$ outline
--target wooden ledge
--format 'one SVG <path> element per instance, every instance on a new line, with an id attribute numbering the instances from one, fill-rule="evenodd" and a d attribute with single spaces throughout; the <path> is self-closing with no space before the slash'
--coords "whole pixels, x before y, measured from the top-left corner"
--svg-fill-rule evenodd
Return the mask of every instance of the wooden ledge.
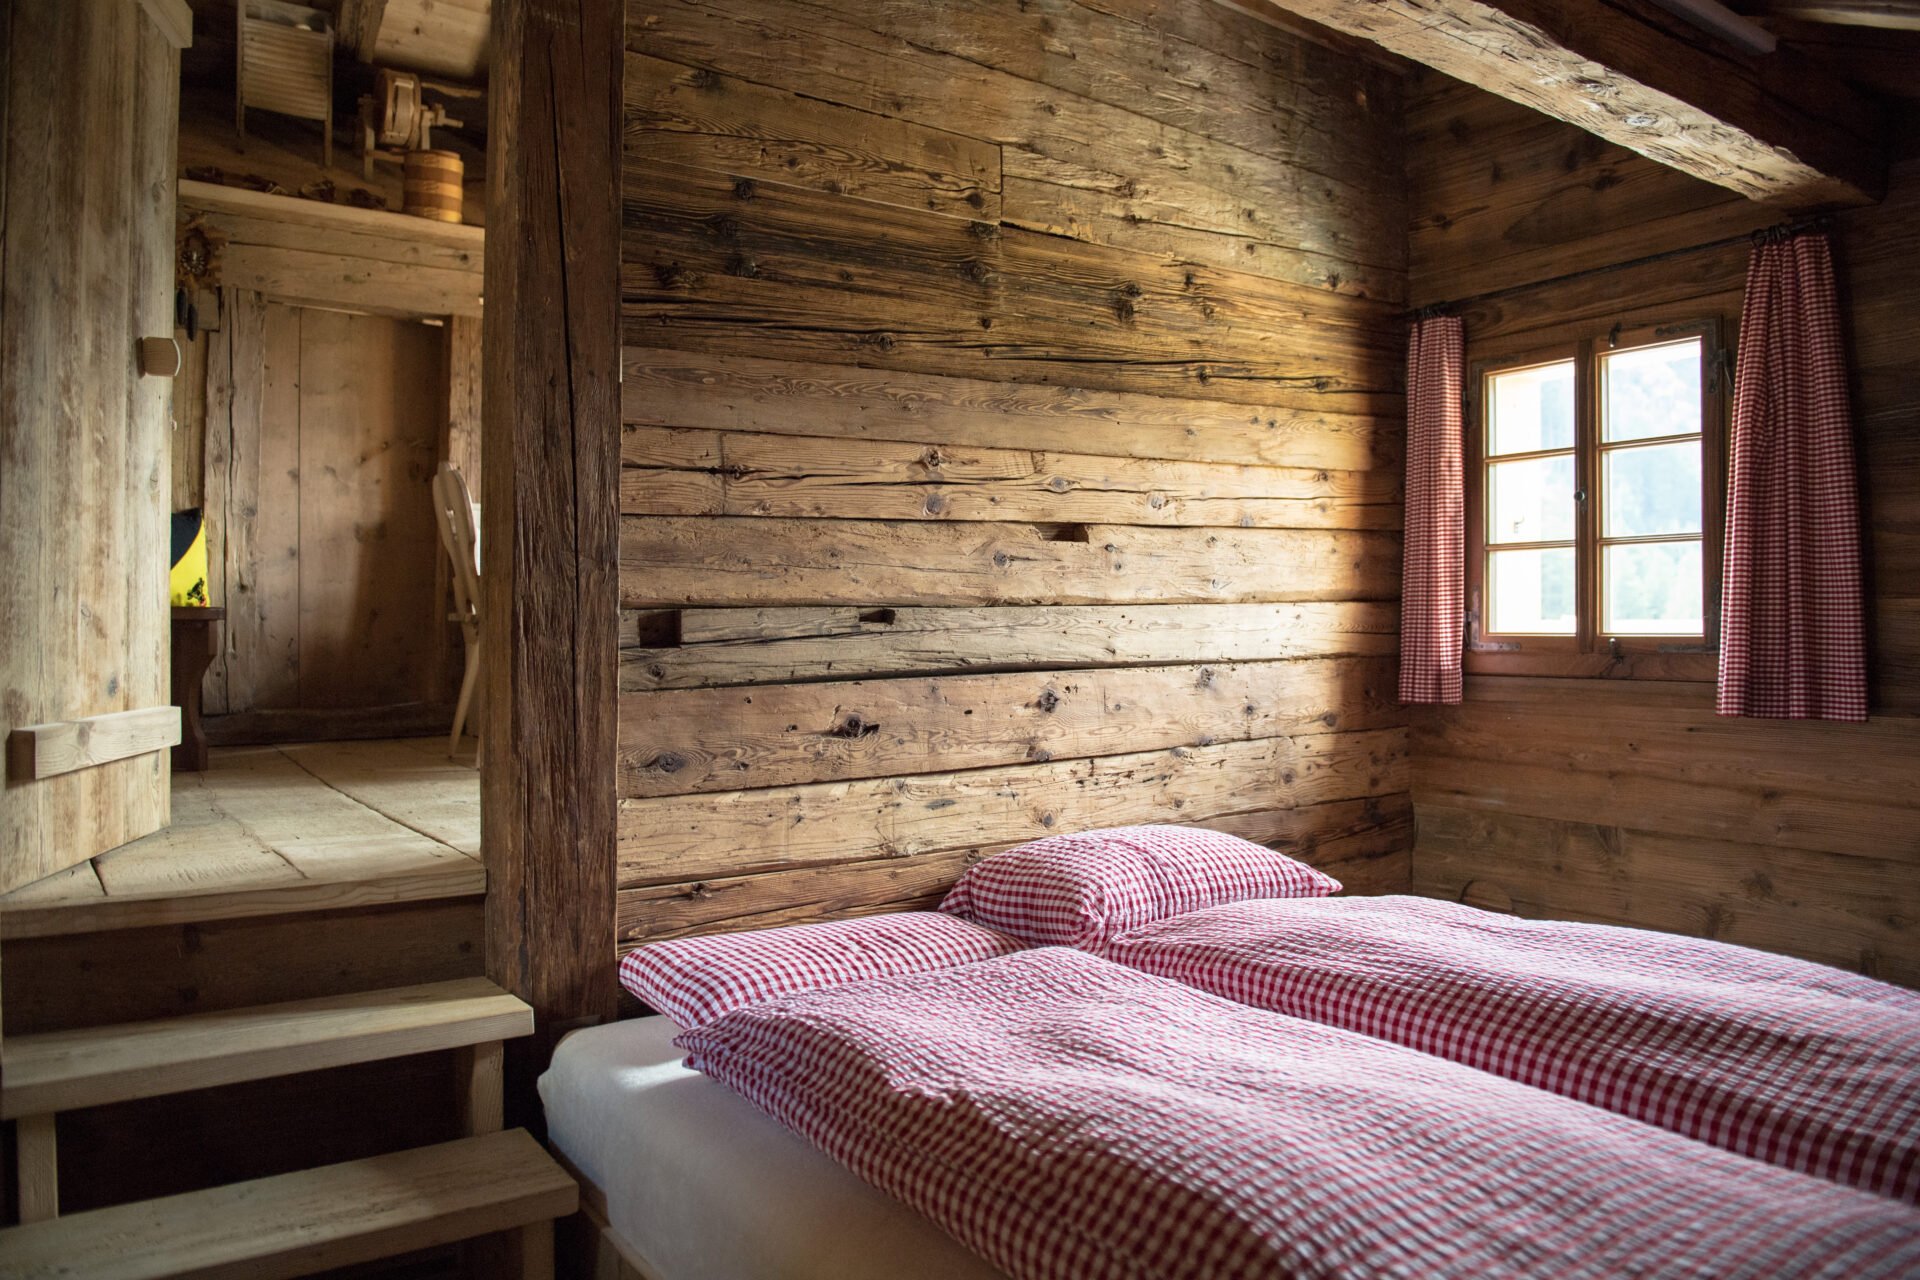
<path id="1" fill-rule="evenodd" d="M 485 241 L 485 227 L 436 221 L 381 209 L 367 209 L 292 196 L 277 195 L 183 178 L 178 183 L 178 205 L 183 209 L 242 215 L 280 223 L 295 223 L 319 228 L 437 244 L 474 253 L 474 270 L 478 272 Z"/>

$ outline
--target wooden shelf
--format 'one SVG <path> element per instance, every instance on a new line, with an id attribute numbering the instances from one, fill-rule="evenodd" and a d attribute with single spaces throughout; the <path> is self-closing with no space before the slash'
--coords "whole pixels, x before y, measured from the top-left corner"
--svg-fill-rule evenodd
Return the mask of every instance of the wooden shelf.
<path id="1" fill-rule="evenodd" d="M 0 1089 L 0 1118 L 12 1119 L 438 1050 L 471 1046 L 531 1034 L 534 1024 L 530 1007 L 482 977 L 121 1025 L 7 1037 L 0 1051 L 5 1083 Z"/>
<path id="2" fill-rule="evenodd" d="M 0 1231 L 0 1280 L 59 1276 L 92 1280 L 138 1280 L 182 1276 L 279 1280 L 504 1231 L 523 1231 L 523 1276 L 551 1276 L 551 1221 L 577 1209 L 578 1187 L 524 1130 L 513 1130 L 316 1169 L 88 1212 Z"/>
<path id="3" fill-rule="evenodd" d="M 473 767 L 446 759 L 444 738 L 415 740 L 345 742 L 212 750 L 209 771 L 174 775 L 170 827 L 0 899 L 0 932 L 7 940 L 480 895 L 487 879 L 479 857 L 479 779 Z"/>

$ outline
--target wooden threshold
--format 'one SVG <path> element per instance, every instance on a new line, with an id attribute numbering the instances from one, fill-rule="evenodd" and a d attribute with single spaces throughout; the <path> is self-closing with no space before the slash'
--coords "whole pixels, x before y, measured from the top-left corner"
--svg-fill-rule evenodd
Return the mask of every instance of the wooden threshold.
<path id="1" fill-rule="evenodd" d="M 16 939 L 481 895 L 487 880 L 479 855 L 479 779 L 472 765 L 447 759 L 444 738 L 214 749 L 209 771 L 173 775 L 172 826 L 0 898 L 0 937 Z"/>

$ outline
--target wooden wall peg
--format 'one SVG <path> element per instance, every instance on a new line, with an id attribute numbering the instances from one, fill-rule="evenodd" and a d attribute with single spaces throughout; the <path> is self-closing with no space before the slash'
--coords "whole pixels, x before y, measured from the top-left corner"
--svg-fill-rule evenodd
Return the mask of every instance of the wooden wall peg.
<path id="1" fill-rule="evenodd" d="M 140 370 L 146 376 L 172 378 L 180 372 L 182 361 L 180 349 L 176 340 L 170 337 L 144 337 L 139 339 L 137 345 Z"/>

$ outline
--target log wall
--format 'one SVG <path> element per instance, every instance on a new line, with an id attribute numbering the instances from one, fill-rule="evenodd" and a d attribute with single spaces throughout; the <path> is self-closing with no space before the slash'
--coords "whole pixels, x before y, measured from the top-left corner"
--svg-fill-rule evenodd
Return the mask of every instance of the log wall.
<path id="1" fill-rule="evenodd" d="M 904 4 L 881 0 L 629 0 L 626 30 L 622 285 L 623 382 L 618 910 L 621 947 L 656 938 L 930 905 L 971 858 L 1050 832 L 1142 821 L 1203 822 L 1299 851 L 1364 891 L 1406 887 L 1409 832 L 1405 715 L 1393 703 L 1399 555 L 1405 229 L 1397 77 L 1375 65 L 1216 5 L 1107 0 Z"/>
<path id="2" fill-rule="evenodd" d="M 1463 706 L 1420 709 L 1413 719 L 1412 785 L 1419 833 L 1412 866 L 1418 892 L 1514 906 L 1521 914 L 1604 921 L 1695 934 L 1802 955 L 1911 985 L 1920 980 L 1920 561 L 1920 377 L 1913 358 L 1920 332 L 1920 162 L 1897 164 L 1885 204 L 1840 215 L 1834 227 L 1848 313 L 1867 544 L 1873 717 L 1865 726 L 1716 718 L 1711 682 L 1470 678 Z M 1433 75 L 1408 100 L 1411 291 L 1416 304 L 1527 284 L 1521 292 L 1464 308 L 1470 359 L 1552 343 L 1557 326 L 1612 316 L 1628 323 L 1719 316 L 1737 328 L 1747 244 L 1558 283 L 1564 274 L 1711 241 L 1776 222 L 1780 215 L 1479 91 Z"/>

